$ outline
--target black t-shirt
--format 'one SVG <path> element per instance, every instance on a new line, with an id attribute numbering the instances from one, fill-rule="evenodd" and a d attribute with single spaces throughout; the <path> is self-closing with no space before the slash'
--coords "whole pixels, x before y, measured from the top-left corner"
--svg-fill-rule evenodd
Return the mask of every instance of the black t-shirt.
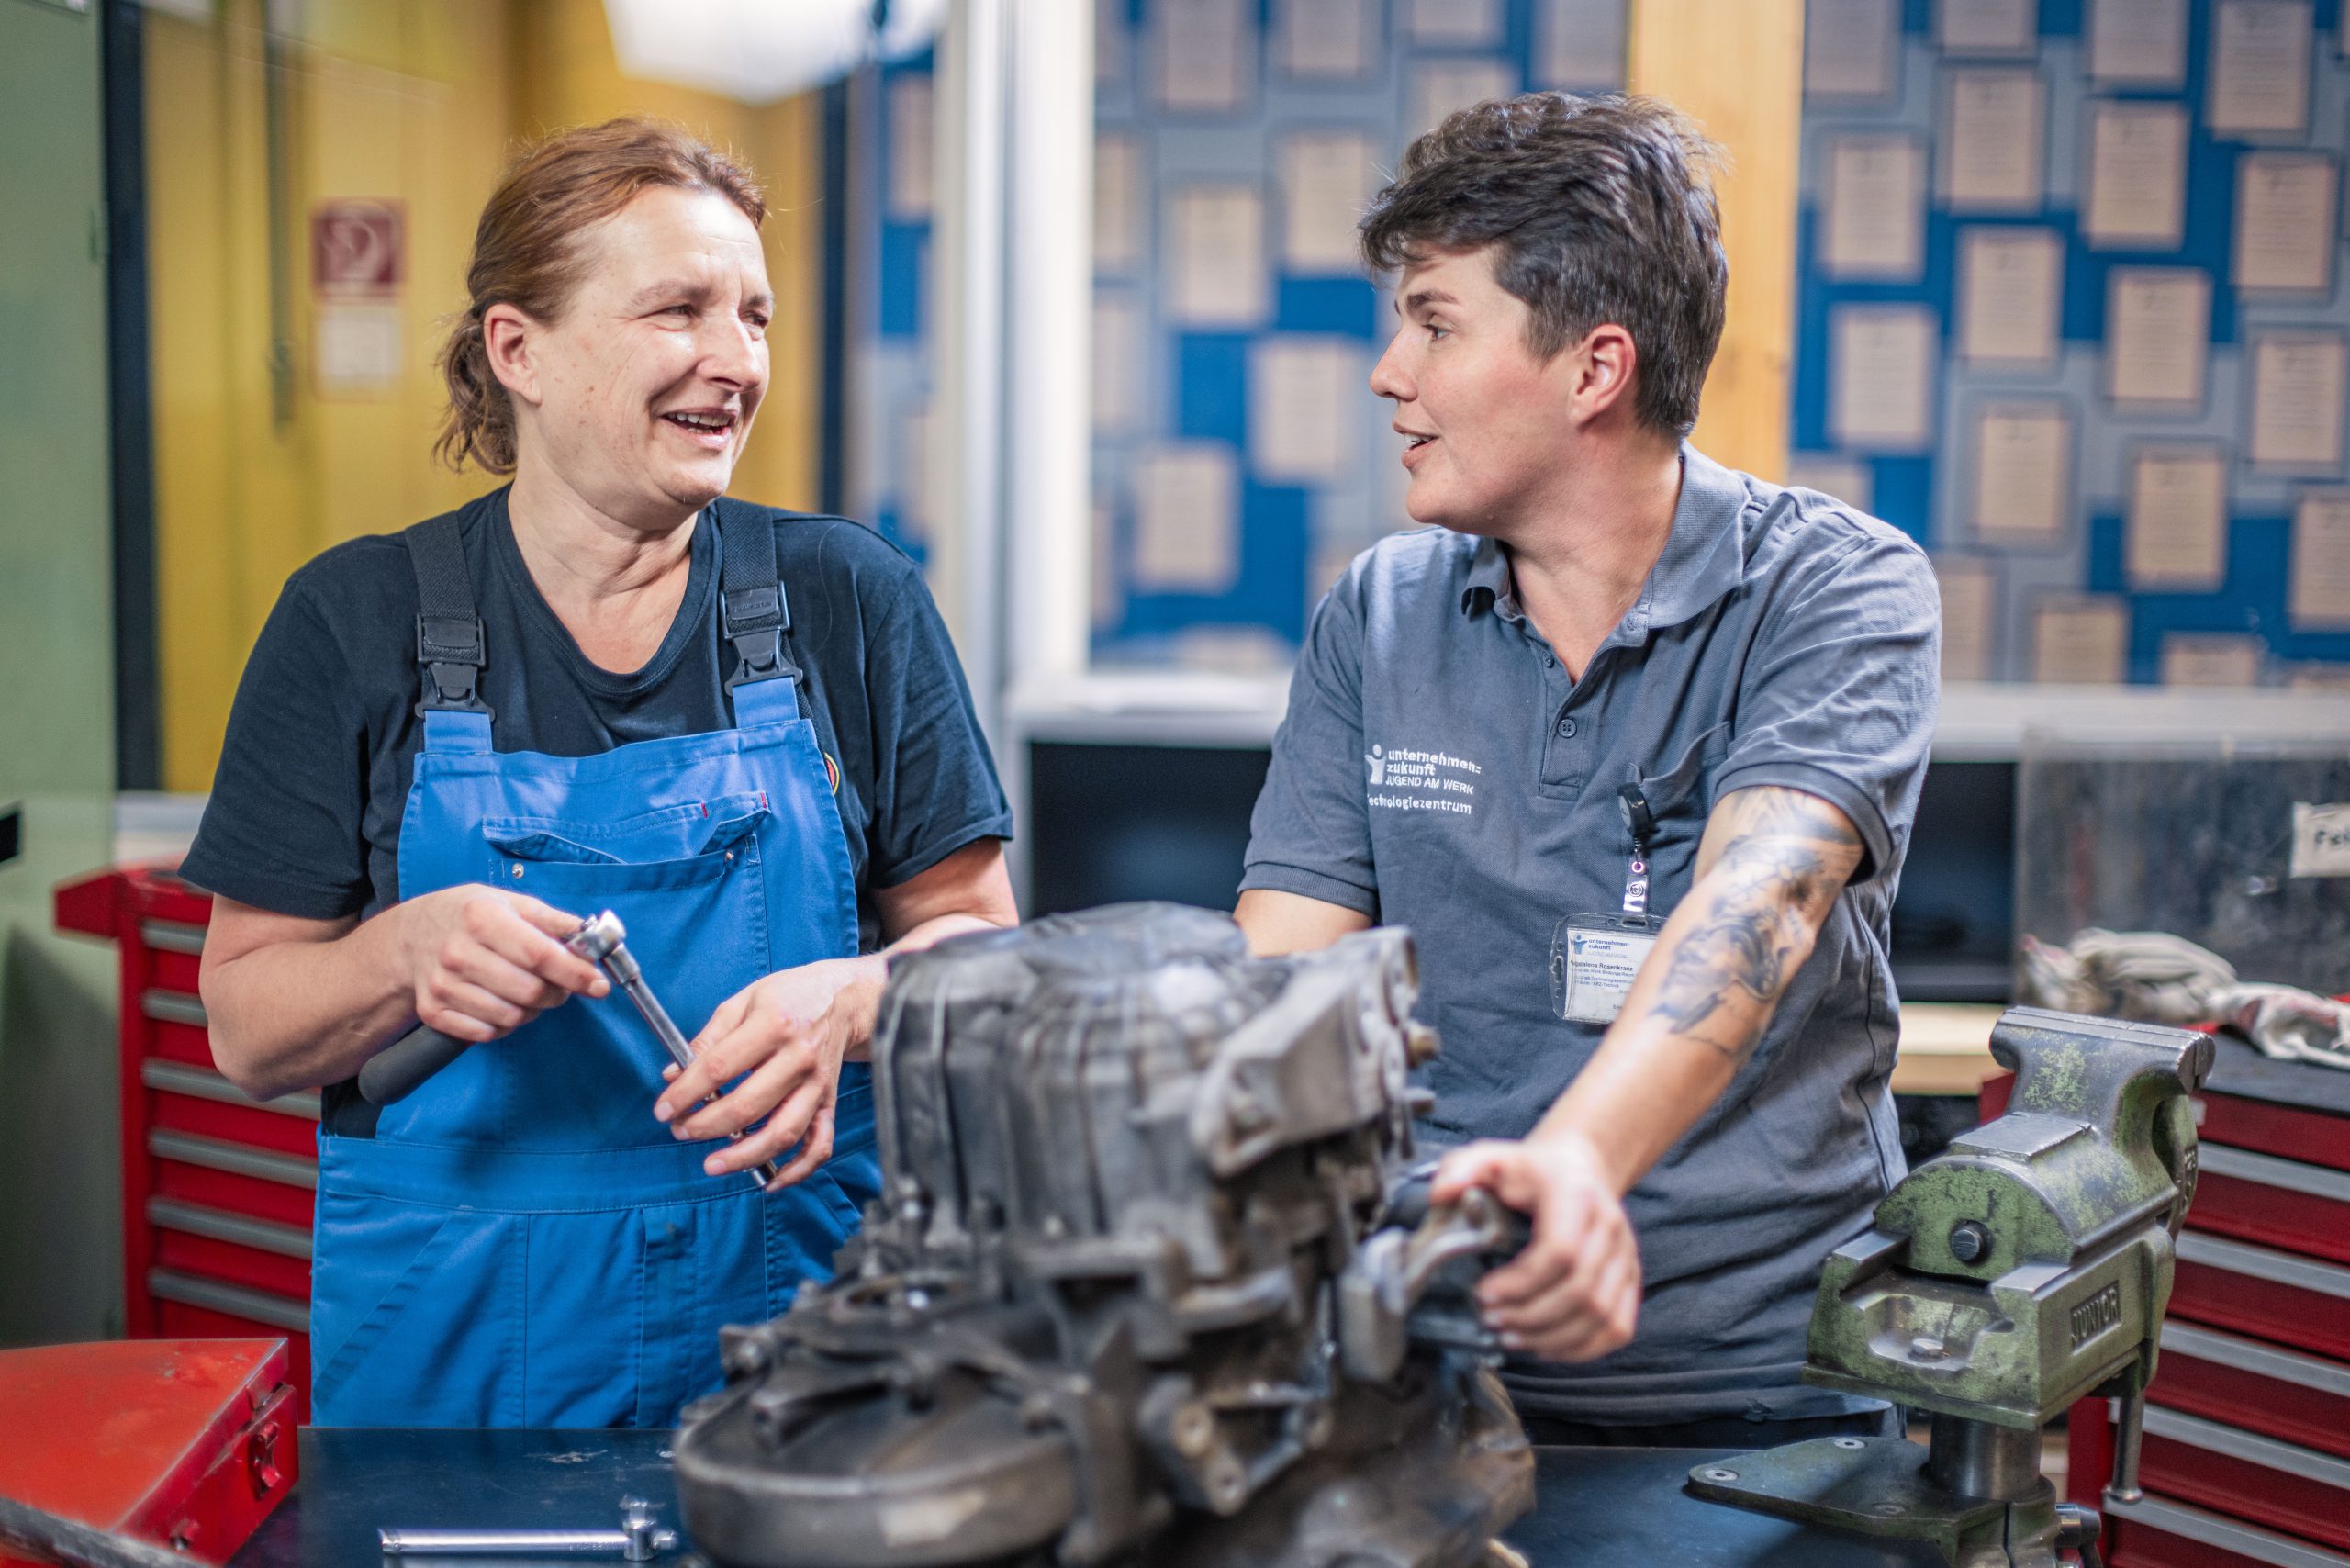
<path id="1" fill-rule="evenodd" d="M 209 891 L 274 913 L 316 919 L 371 915 L 398 900 L 398 833 L 422 732 L 416 631 L 420 599 L 408 551 L 397 534 L 357 539 L 326 551 L 290 577 L 248 661 L 234 704 L 212 793 L 181 875 Z M 872 888 L 897 886 L 979 837 L 1009 837 L 1013 821 L 948 635 L 913 562 L 870 530 L 840 518 L 773 513 L 778 567 L 790 609 L 789 651 L 804 672 L 801 701 L 823 754 L 838 767 L 837 798 L 857 892 L 862 947 L 879 945 Z M 581 757 L 632 742 L 731 728 L 717 614 L 720 553 L 707 513 L 695 523 L 688 586 L 669 634 L 641 670 L 614 675 L 588 660 L 532 583 L 511 532 L 504 487 L 462 509 L 459 524 L 487 644 L 479 693 L 492 711 L 494 749 Z"/>

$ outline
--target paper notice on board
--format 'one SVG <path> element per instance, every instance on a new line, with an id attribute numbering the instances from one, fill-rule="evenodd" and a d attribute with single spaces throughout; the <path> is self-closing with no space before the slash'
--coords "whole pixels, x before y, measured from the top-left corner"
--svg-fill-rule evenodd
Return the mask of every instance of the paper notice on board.
<path id="1" fill-rule="evenodd" d="M 2294 802 L 2292 811 L 2293 834 L 2288 862 L 2288 877 L 2296 879 L 2350 876 L 2350 804 Z"/>
<path id="2" fill-rule="evenodd" d="M 2307 126 L 2311 70 L 2312 8 L 2310 0 L 2218 0 L 2212 20 L 2206 123 L 2213 132 L 2302 132 Z"/>
<path id="3" fill-rule="evenodd" d="M 399 386 L 405 370 L 405 330 L 402 308 L 395 303 L 352 302 L 322 299 L 315 309 L 313 359 L 316 384 L 322 393 L 344 397 L 360 397 L 390 391 Z"/>
<path id="4" fill-rule="evenodd" d="M 1294 77 L 1328 80 L 1355 79 L 1367 75 L 1372 63 L 1374 22 L 1371 0 L 1281 0 L 1275 58 L 1281 70 Z"/>
<path id="5" fill-rule="evenodd" d="M 2188 0 L 2091 0 L 2088 22 L 2088 73 L 2099 86 L 2175 87 L 2184 84 L 2187 64 Z"/>
<path id="6" fill-rule="evenodd" d="M 1358 225 L 1379 181 L 1376 149 L 1369 138 L 1356 132 L 1296 133 L 1283 138 L 1279 151 L 1282 204 L 1283 266 L 1291 274 L 1356 275 L 1361 265 L 1358 246 Z"/>
<path id="7" fill-rule="evenodd" d="M 1859 512 L 1873 512 L 1873 473 L 1867 463 L 1831 453 L 1791 454 L 1788 465 L 1787 485 L 1818 491 Z"/>
<path id="8" fill-rule="evenodd" d="M 1404 11 L 1407 30 L 1415 42 L 1461 47 L 1491 47 L 1500 42 L 1504 9 L 1500 0 L 1396 0 Z"/>
<path id="9" fill-rule="evenodd" d="M 2340 179 L 2334 160 L 2323 153 L 2296 152 L 2244 152 L 2237 161 L 2236 214 L 2232 282 L 2240 289 L 2325 293 L 2330 291 L 2336 247 L 2335 196 Z"/>
<path id="10" fill-rule="evenodd" d="M 903 74 L 890 80 L 888 97 L 890 160 L 888 195 L 889 217 L 897 221 L 923 221 L 932 217 L 934 196 L 933 80 L 925 74 Z"/>
<path id="11" fill-rule="evenodd" d="M 1992 679 L 1998 578 L 1987 564 L 1939 555 L 1932 561 L 1940 597 L 1942 627 L 1941 672 L 1944 681 Z"/>
<path id="12" fill-rule="evenodd" d="M 2225 573 L 2227 455 L 2216 442 L 2140 447 L 2132 460 L 2124 558 L 2125 573 L 2131 587 L 2143 589 L 2213 590 L 2222 586 Z"/>
<path id="13" fill-rule="evenodd" d="M 1923 273 L 1927 157 L 1923 143 L 1914 137 L 1894 134 L 1832 137 L 1828 140 L 1827 211 L 1821 247 L 1822 269 L 1832 277 L 1908 280 Z"/>
<path id="14" fill-rule="evenodd" d="M 1092 330 L 1092 429 L 1099 434 L 1113 435 L 1129 432 L 1141 425 L 1147 346 L 1147 322 L 1143 308 L 1136 303 L 1097 294 L 1094 299 Z"/>
<path id="15" fill-rule="evenodd" d="M 1810 0 L 1806 16 L 1804 91 L 1807 98 L 1822 100 L 1871 100 L 1890 97 L 1897 91 L 1900 31 L 1897 0 Z"/>
<path id="16" fill-rule="evenodd" d="M 1937 45 L 1946 55 L 2015 56 L 2034 53 L 2037 44 L 2037 8 L 2035 0 L 1935 0 L 1935 33 Z"/>
<path id="17" fill-rule="evenodd" d="M 2174 250 L 2183 241 L 2188 119 L 2185 108 L 2176 104 L 2100 101 L 2092 105 L 2088 139 L 2087 196 L 2083 228 L 2092 249 Z"/>
<path id="18" fill-rule="evenodd" d="M 2258 685 L 2266 650 L 2262 638 L 2244 634 L 2174 633 L 2164 635 L 2161 650 L 2161 682 L 2167 687 L 2240 688 Z"/>
<path id="19" fill-rule="evenodd" d="M 2109 274 L 2105 354 L 2106 391 L 2120 410 L 2180 411 L 2199 409 L 2204 401 L 2211 287 L 2209 274 L 2195 268 L 2114 268 Z"/>
<path id="20" fill-rule="evenodd" d="M 2306 492 L 2296 505 L 2293 524 L 2288 610 L 2290 623 L 2296 631 L 2350 629 L 2350 490 L 2333 489 Z"/>
<path id="21" fill-rule="evenodd" d="M 1136 529 L 1132 578 L 1137 591 L 1216 594 L 1228 591 L 1237 579 L 1239 468 L 1231 449 L 1215 442 L 1176 442 L 1142 454 L 1133 465 Z"/>
<path id="22" fill-rule="evenodd" d="M 1938 188 L 1945 205 L 1955 211 L 2035 211 L 2042 206 L 2047 140 L 2045 128 L 2046 86 L 2039 70 L 2028 68 L 1956 69 L 1947 73 L 1938 162 Z"/>
<path id="23" fill-rule="evenodd" d="M 2031 679 L 2050 684 L 2120 684 L 2126 677 L 2129 622 L 2127 608 L 2120 599 L 2097 596 L 2053 596 L 2041 599 L 2033 609 Z"/>
<path id="24" fill-rule="evenodd" d="M 1411 136 L 1434 128 L 1451 113 L 1483 102 L 1515 96 L 1518 89 L 1516 68 L 1505 62 L 1487 59 L 1438 60 L 1420 62 L 1413 71 Z"/>
<path id="25" fill-rule="evenodd" d="M 1123 133 L 1106 132 L 1097 137 L 1094 158 L 1093 242 L 1094 263 L 1098 270 L 1117 272 L 1135 267 L 1144 260 L 1147 247 L 1143 209 L 1143 194 L 1147 188 L 1142 145 L 1136 137 Z"/>
<path id="26" fill-rule="evenodd" d="M 1978 537 L 2021 544 L 2055 544 L 2064 540 L 2069 521 L 2073 445 L 2072 420 L 2067 408 L 2059 402 L 1990 404 L 1975 413 L 1974 531 Z"/>
<path id="27" fill-rule="evenodd" d="M 1249 464 L 1256 477 L 1273 484 L 1329 484 L 1344 478 L 1355 463 L 1352 436 L 1372 403 L 1360 349 L 1345 338 L 1276 334 L 1253 341 L 1248 352 Z"/>
<path id="28" fill-rule="evenodd" d="M 1178 112 L 1215 112 L 1237 109 L 1244 100 L 1249 41 L 1255 34 L 1253 4 L 1248 7 L 1246 26 L 1241 0 L 1155 0 L 1150 13 L 1157 24 L 1156 48 L 1158 99 L 1162 107 Z"/>
<path id="29" fill-rule="evenodd" d="M 1169 254 L 1171 274 L 1169 283 L 1169 314 L 1177 323 L 1203 327 L 1251 327 L 1267 315 L 1269 289 L 1263 242 L 1263 203 L 1255 187 L 1241 185 L 1200 185 L 1178 188 L 1170 202 Z"/>
<path id="30" fill-rule="evenodd" d="M 2251 350 L 2252 408 L 2249 457 L 2255 465 L 2336 476 L 2342 471 L 2345 380 L 2350 351 L 2341 330 L 2318 329 L 2302 330 L 2272 330 L 2255 335 Z"/>
<path id="31" fill-rule="evenodd" d="M 1626 80 L 1628 53 L 1628 0 L 1539 0 L 1536 22 L 1536 70 L 1539 85 L 1547 90 L 1591 91 L 1621 89 Z"/>
<path id="32" fill-rule="evenodd" d="M 1931 444 L 1938 330 L 1934 315 L 1926 307 L 1901 305 L 1847 305 L 1831 310 L 1830 432 L 1838 445 L 1863 451 L 1924 451 Z"/>
<path id="33" fill-rule="evenodd" d="M 2058 357 L 2064 242 L 2054 230 L 1970 227 L 1961 233 L 1960 357 L 1973 364 L 2053 364 Z"/>

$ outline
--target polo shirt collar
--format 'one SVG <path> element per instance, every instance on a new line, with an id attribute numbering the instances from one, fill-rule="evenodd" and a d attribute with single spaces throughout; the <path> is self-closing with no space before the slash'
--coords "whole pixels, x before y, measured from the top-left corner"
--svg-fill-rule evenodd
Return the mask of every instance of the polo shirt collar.
<path id="1" fill-rule="evenodd" d="M 1682 483 L 1666 545 L 1626 621 L 1625 631 L 1642 632 L 1687 622 L 1737 588 L 1743 579 L 1745 543 L 1742 516 L 1750 499 L 1740 476 L 1684 442 L 1681 450 Z M 1505 549 L 1491 537 L 1478 537 L 1471 558 L 1460 601 L 1463 613 L 1474 613 L 1481 601 L 1505 607 L 1511 603 L 1509 564 Z"/>

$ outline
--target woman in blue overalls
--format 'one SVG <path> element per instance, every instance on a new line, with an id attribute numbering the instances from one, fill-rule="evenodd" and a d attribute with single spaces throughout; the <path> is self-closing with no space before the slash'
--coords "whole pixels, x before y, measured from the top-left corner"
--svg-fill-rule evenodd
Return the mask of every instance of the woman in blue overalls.
<path id="1" fill-rule="evenodd" d="M 313 1271 L 311 1401 L 322 1425 L 665 1425 L 719 1380 L 717 1329 L 782 1312 L 801 1280 L 822 1277 L 878 1183 L 867 1050 L 887 953 L 1014 918 L 1001 849 L 1010 823 L 950 647 L 912 565 L 862 528 L 721 499 L 767 382 L 768 293 L 756 228 L 765 211 L 747 171 L 674 129 L 631 120 L 556 135 L 518 162 L 484 211 L 469 280 L 473 301 L 443 355 L 453 407 L 443 454 L 515 476 L 512 485 L 396 537 L 352 540 L 296 573 L 249 661 L 202 831 L 182 870 L 217 896 L 202 983 L 221 1070 L 256 1095 L 325 1085 Z M 588 913 L 615 911 L 644 974 L 701 1053 L 681 1077 L 630 1007 L 560 941 Z M 418 1019 L 475 1046 L 407 1098 L 377 1110 L 351 1091 L 358 1068 Z M 766 1189 L 752 1169 L 770 1158 L 784 1167 Z"/>

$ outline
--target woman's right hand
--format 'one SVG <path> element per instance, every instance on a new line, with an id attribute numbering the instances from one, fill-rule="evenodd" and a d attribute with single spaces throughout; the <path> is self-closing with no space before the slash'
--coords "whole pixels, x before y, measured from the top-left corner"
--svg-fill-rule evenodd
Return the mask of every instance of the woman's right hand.
<path id="1" fill-rule="evenodd" d="M 400 950 L 405 958 L 419 1021 L 454 1038 L 476 1044 L 501 1037 L 574 994 L 603 996 L 610 984 L 599 967 L 564 946 L 564 940 L 578 929 L 581 919 L 527 896 L 484 885 L 463 885 L 410 899 L 397 906 L 402 919 Z"/>

